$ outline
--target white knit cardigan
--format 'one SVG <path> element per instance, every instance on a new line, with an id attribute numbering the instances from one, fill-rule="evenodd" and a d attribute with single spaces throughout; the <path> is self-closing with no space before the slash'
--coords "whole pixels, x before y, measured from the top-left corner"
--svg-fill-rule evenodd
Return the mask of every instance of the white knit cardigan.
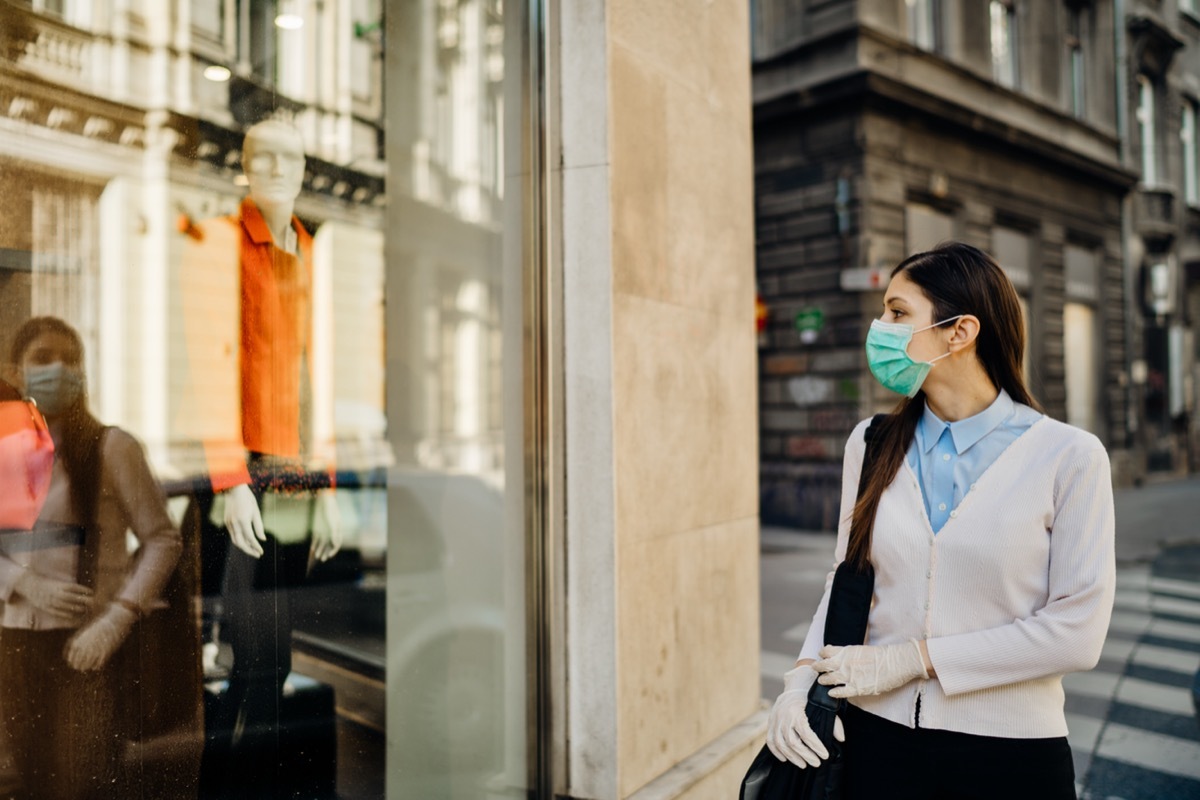
<path id="1" fill-rule="evenodd" d="M 875 591 L 866 644 L 881 645 L 925 638 L 937 679 L 916 681 L 884 694 L 851 699 L 854 706 L 910 728 L 917 726 L 916 707 L 920 698 L 919 727 L 1007 738 L 1059 737 L 1067 735 L 1061 675 L 1093 668 L 1098 661 L 1112 612 L 1115 585 L 1114 518 L 1110 465 L 1104 448 L 1095 436 L 1044 416 L 1009 446 L 974 484 L 936 536 L 927 518 L 919 485 L 907 459 L 881 498 L 874 526 L 871 560 L 875 570 Z M 834 564 L 843 561 L 864 451 L 865 419 L 854 429 L 845 449 L 841 513 Z M 799 658 L 815 658 L 821 649 L 832 571 Z"/>

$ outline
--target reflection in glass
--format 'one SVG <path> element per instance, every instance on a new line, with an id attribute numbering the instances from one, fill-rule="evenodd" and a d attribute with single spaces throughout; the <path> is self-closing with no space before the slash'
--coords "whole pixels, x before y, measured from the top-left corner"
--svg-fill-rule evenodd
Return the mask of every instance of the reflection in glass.
<path id="1" fill-rule="evenodd" d="M 525 793 L 527 771 L 525 518 L 524 514 L 522 220 L 519 159 L 521 93 L 512 53 L 529 44 L 519 13 L 496 0 L 302 2 L 223 0 L 120 4 L 0 0 L 0 175 L 7 190 L 0 225 L 0 353 L 9 353 L 17 331 L 31 318 L 54 314 L 78 333 L 77 369 L 33 381 L 86 376 L 87 407 L 112 428 L 105 441 L 128 442 L 143 466 L 127 513 L 167 520 L 179 547 L 173 568 L 154 567 L 154 589 L 118 651 L 144 705 L 173 685 L 178 702 L 159 706 L 139 736 L 117 735 L 115 768 L 125 797 L 481 797 Z M 114 576 L 150 570 L 154 536 L 132 524 L 127 546 L 113 550 Z M 74 523 L 90 518 L 52 490 L 46 508 Z M 49 734 L 26 732 L 19 747 L 51 753 Z M 0 774 L 17 782 L 12 749 L 0 755 Z M 28 392 L 18 364 L 0 376 Z M 165 629 L 171 630 L 169 663 L 158 662 Z M 14 586 L 4 620 L 24 603 Z M 6 667 L 0 685 L 20 684 Z M 20 642 L 0 634 L 0 650 Z"/>

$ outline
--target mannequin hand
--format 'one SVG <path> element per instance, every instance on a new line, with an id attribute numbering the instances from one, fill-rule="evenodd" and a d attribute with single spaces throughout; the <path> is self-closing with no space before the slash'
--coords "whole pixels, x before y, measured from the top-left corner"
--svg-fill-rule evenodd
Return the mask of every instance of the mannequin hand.
<path id="1" fill-rule="evenodd" d="M 115 603 L 110 605 L 106 611 L 77 632 L 66 644 L 65 655 L 68 664 L 77 671 L 90 671 L 102 668 L 117 650 L 129 634 L 136 620 L 136 616 L 133 611 L 121 605 Z"/>
<path id="2" fill-rule="evenodd" d="M 81 621 L 91 610 L 93 603 L 93 592 L 86 587 L 72 582 L 54 579 L 39 574 L 27 568 L 15 582 L 14 590 L 35 607 L 46 612 L 75 621 Z"/>
<path id="3" fill-rule="evenodd" d="M 810 665 L 803 665 L 792 670 L 784 675 L 785 688 L 774 704 L 768 720 L 767 744 L 772 753 L 781 761 L 789 761 L 802 769 L 809 765 L 816 767 L 829 756 L 828 750 L 809 724 L 806 712 L 809 690 L 817 678 L 817 674 Z M 840 718 L 835 718 L 834 737 L 839 742 L 845 742 L 844 730 Z"/>
<path id="4" fill-rule="evenodd" d="M 916 678 L 929 678 L 919 646 L 915 638 L 906 643 L 893 645 L 875 646 L 823 647 L 820 652 L 821 659 L 812 666 L 820 675 L 819 681 L 822 685 L 838 687 L 830 690 L 830 697 L 845 698 L 866 695 L 877 695 L 904 685 Z"/>
<path id="5" fill-rule="evenodd" d="M 315 559 L 322 562 L 329 560 L 339 551 L 342 544 L 342 536 L 340 512 L 334 490 L 322 490 L 317 492 L 315 499 L 317 520 L 314 521 L 311 551 Z"/>
<path id="6" fill-rule="evenodd" d="M 240 484 L 225 491 L 224 523 L 234 545 L 247 554 L 255 558 L 261 557 L 264 551 L 260 542 L 266 539 L 261 514 L 257 500 L 248 485 Z"/>

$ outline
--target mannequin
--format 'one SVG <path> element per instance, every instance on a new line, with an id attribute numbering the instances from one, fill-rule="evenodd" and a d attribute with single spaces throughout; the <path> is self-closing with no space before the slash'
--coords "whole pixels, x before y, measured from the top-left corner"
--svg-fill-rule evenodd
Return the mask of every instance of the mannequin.
<path id="1" fill-rule="evenodd" d="M 237 214 L 189 226 L 181 281 L 192 383 L 189 414 L 202 425 L 208 474 L 232 548 L 226 558 L 223 586 L 224 612 L 222 636 L 233 649 L 233 668 L 218 726 L 229 732 L 231 764 L 220 769 L 239 778 L 236 789 L 249 797 L 270 797 L 279 780 L 281 742 L 278 727 L 278 708 L 291 663 L 291 624 L 288 585 L 295 582 L 295 546 L 285 546 L 264 522 L 263 508 L 276 497 L 315 493 L 311 542 L 307 549 L 307 562 L 324 561 L 336 554 L 341 544 L 340 522 L 333 492 L 333 464 L 318 458 L 308 432 L 312 418 L 312 239 L 292 211 L 302 186 L 305 163 L 302 139 L 293 126 L 275 119 L 252 126 L 244 137 L 242 164 L 250 189 Z M 328 477 L 311 470 L 321 462 Z M 308 569 L 300 562 L 300 581 Z"/>

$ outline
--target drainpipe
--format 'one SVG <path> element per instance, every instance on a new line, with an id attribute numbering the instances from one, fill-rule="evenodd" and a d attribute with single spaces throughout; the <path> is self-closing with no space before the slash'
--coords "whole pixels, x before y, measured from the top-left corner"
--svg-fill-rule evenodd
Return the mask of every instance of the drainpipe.
<path id="1" fill-rule="evenodd" d="M 1140 437 L 1140 416 L 1138 407 L 1138 392 L 1133 380 L 1132 372 L 1134 357 L 1135 313 L 1137 309 L 1136 284 L 1134 277 L 1135 265 L 1130 263 L 1131 240 L 1133 235 L 1132 220 L 1133 192 L 1129 192 L 1122 200 L 1121 223 L 1121 252 L 1124 300 L 1124 312 L 1126 420 L 1126 448 L 1132 450 Z M 1117 130 L 1120 164 L 1127 167 L 1130 162 L 1128 134 L 1128 60 L 1126 34 L 1125 0 L 1113 0 L 1116 69 L 1115 79 Z"/>

